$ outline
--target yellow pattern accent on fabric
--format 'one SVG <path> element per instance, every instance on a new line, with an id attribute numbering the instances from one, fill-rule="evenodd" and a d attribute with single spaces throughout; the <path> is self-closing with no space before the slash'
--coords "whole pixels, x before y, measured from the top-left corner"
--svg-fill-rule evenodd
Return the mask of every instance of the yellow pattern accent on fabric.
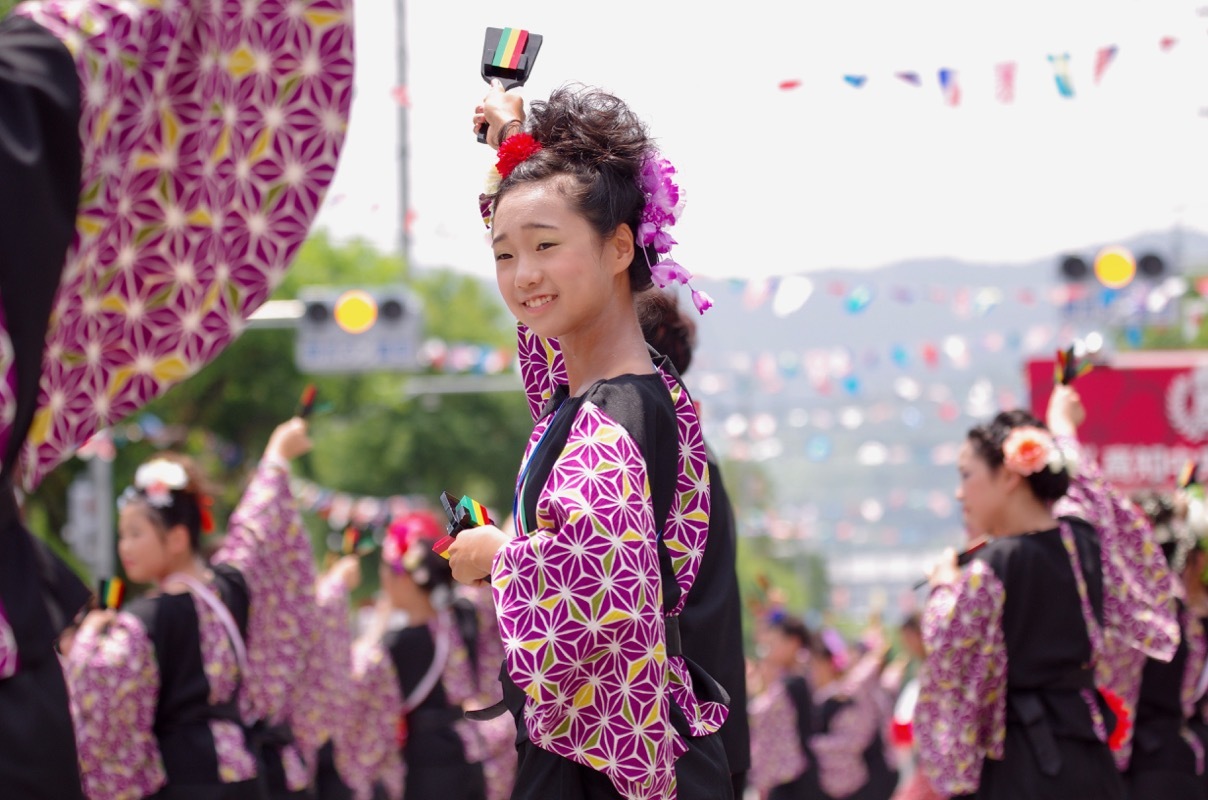
<path id="1" fill-rule="evenodd" d="M 46 441 L 49 430 L 51 414 L 49 407 L 41 407 L 35 414 L 31 423 L 28 436 L 29 441 L 36 443 L 41 443 Z"/>
<path id="2" fill-rule="evenodd" d="M 341 21 L 343 17 L 339 14 L 331 12 L 319 11 L 308 11 L 303 15 L 311 26 L 317 28 L 324 28 Z"/>
<path id="3" fill-rule="evenodd" d="M 153 369 L 154 376 L 160 381 L 179 381 L 193 373 L 193 368 L 189 363 L 177 356 L 170 356 L 159 361 Z"/>
<path id="4" fill-rule="evenodd" d="M 590 705 L 594 700 L 594 686 L 589 683 L 583 686 L 576 694 L 573 701 L 574 708 L 582 708 Z"/>
<path id="5" fill-rule="evenodd" d="M 262 159 L 269 150 L 272 135 L 270 130 L 266 129 L 259 134 L 253 147 L 249 153 L 249 161 L 258 161 Z"/>
<path id="6" fill-rule="evenodd" d="M 608 625 L 627 620 L 631 618 L 631 614 L 625 611 L 618 609 L 614 609 L 599 620 L 601 625 Z"/>
<path id="7" fill-rule="evenodd" d="M 253 71 L 255 66 L 255 58 L 251 51 L 245 46 L 241 46 L 238 50 L 233 51 L 228 62 L 228 70 L 235 77 L 240 78 L 245 76 Z"/>
<path id="8" fill-rule="evenodd" d="M 177 146 L 179 138 L 181 125 L 175 114 L 165 110 L 160 117 L 163 124 L 164 143 L 173 148 Z"/>
<path id="9" fill-rule="evenodd" d="M 224 126 L 214 150 L 213 155 L 212 162 L 217 162 L 225 158 L 230 153 L 230 127 Z"/>

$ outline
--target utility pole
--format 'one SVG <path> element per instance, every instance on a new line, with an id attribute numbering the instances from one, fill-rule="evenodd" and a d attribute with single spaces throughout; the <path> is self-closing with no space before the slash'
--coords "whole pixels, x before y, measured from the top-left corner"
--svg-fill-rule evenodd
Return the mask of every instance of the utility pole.
<path id="1" fill-rule="evenodd" d="M 410 98 L 407 74 L 405 0 L 396 0 L 397 70 L 398 130 L 399 144 L 399 246 L 407 270 L 412 269 L 411 248 L 409 182 L 409 114 Z"/>

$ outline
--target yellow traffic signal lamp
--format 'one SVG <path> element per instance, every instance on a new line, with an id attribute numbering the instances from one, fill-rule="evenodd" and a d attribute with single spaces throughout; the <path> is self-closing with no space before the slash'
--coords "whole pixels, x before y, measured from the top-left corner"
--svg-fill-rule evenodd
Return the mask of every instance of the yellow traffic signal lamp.
<path id="1" fill-rule="evenodd" d="M 350 290 L 340 295 L 334 303 L 333 316 L 337 325 L 344 331 L 350 334 L 361 334 L 373 327 L 377 320 L 379 311 L 377 300 L 367 292 L 360 290 Z"/>
<path id="2" fill-rule="evenodd" d="M 1128 249 L 1118 246 L 1110 246 L 1102 249 L 1096 257 L 1094 264 L 1094 272 L 1101 284 L 1109 289 L 1121 289 L 1129 285 L 1137 274 L 1137 265 L 1134 256 Z"/>

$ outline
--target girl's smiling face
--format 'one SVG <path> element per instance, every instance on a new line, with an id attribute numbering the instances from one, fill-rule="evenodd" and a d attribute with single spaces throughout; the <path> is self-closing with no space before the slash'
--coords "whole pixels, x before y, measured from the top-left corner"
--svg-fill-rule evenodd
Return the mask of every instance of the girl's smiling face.
<path id="1" fill-rule="evenodd" d="M 493 222 L 493 247 L 498 285 L 501 295 L 516 318 L 543 338 L 556 338 L 590 329 L 607 307 L 618 287 L 627 289 L 627 281 L 617 279 L 629 265 L 593 229 L 586 219 L 574 210 L 568 197 L 561 189 L 561 182 L 571 178 L 555 177 L 521 185 L 509 190 L 498 203 Z"/>

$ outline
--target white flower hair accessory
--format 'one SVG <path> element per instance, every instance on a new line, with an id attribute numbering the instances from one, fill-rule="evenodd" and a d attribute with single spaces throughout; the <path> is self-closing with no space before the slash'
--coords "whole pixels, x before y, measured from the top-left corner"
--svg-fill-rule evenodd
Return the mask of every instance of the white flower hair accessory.
<path id="1" fill-rule="evenodd" d="M 1055 440 L 1048 454 L 1047 467 L 1052 473 L 1059 473 L 1064 470 L 1073 478 L 1078 475 L 1079 467 L 1077 456 L 1070 448 L 1062 446 L 1061 440 Z"/>
<path id="2" fill-rule="evenodd" d="M 164 508 L 172 504 L 171 492 L 185 489 L 188 484 L 188 474 L 182 465 L 165 459 L 155 459 L 140 466 L 136 472 L 134 480 L 134 487 L 145 495 L 149 503 L 156 508 Z"/>

